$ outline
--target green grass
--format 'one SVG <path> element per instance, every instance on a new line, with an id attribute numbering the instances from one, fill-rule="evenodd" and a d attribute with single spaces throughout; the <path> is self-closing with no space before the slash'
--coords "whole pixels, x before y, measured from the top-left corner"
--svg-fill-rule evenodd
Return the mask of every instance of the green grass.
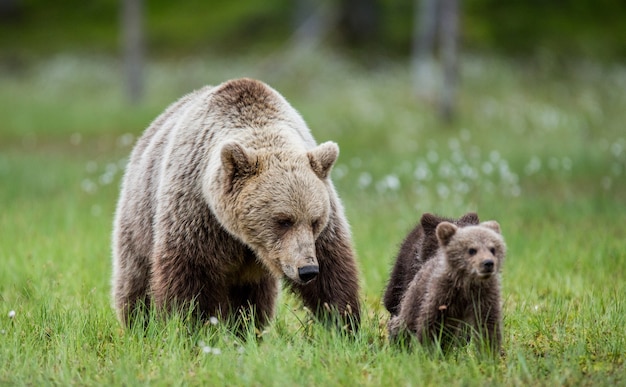
<path id="1" fill-rule="evenodd" d="M 125 104 L 117 63 L 107 58 L 58 57 L 42 63 L 19 75 L 0 74 L 0 317 L 0 384 L 161 385 L 625 385 L 626 267 L 626 180 L 625 69 L 580 62 L 559 73 L 493 58 L 465 58 L 458 122 L 448 126 L 440 124 L 430 105 L 413 97 L 404 63 L 391 63 L 368 71 L 327 52 L 313 56 L 281 54 L 271 58 L 201 59 L 151 64 L 148 75 L 148 97 L 139 107 Z M 362 276 L 364 309 L 363 329 L 352 339 L 314 324 L 297 299 L 283 293 L 276 318 L 258 340 L 236 338 L 222 323 L 191 329 L 179 319 L 151 323 L 145 332 L 125 331 L 118 325 L 109 300 L 111 222 L 123 166 L 134 139 L 166 105 L 192 89 L 242 75 L 260 78 L 275 86 L 302 114 L 319 141 L 337 140 L 342 152 L 333 174 L 351 223 Z M 505 358 L 496 361 L 478 356 L 470 346 L 443 356 L 419 348 L 411 353 L 388 346 L 384 327 L 388 316 L 379 302 L 400 240 L 425 210 L 451 216 L 477 210 L 482 219 L 498 219 L 509 247 L 503 274 Z"/>

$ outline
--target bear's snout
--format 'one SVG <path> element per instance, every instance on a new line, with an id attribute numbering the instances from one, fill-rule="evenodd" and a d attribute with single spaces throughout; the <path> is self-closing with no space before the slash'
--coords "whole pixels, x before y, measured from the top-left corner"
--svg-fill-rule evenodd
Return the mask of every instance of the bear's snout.
<path id="1" fill-rule="evenodd" d="M 319 266 L 315 265 L 307 265 L 309 266 L 304 266 L 299 268 L 298 271 L 298 275 L 300 280 L 304 283 L 306 283 L 314 279 L 319 273 Z"/>

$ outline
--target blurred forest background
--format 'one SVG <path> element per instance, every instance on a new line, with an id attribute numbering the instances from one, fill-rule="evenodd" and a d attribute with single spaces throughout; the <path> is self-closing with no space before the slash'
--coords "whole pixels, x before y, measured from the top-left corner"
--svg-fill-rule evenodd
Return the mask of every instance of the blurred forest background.
<path id="1" fill-rule="evenodd" d="M 381 57 L 406 57 L 410 51 L 415 9 L 421 0 L 267 0 L 213 1 L 191 0 L 176 2 L 161 0 L 145 0 L 143 5 L 146 46 L 151 57 L 195 55 L 220 52 L 234 54 L 244 51 L 268 51 L 280 46 L 317 12 L 326 25 L 316 27 L 324 30 L 326 44 L 361 54 L 363 60 L 371 62 Z M 490 51 L 527 58 L 548 55 L 560 59 L 573 56 L 583 56 L 606 60 L 626 58 L 626 2 L 619 0 L 558 0 L 552 1 L 530 0 L 460 0 L 462 48 L 467 51 Z M 52 3 L 44 0 L 0 0 L 0 59 L 3 66 L 18 65 L 65 50 L 90 53 L 115 55 L 120 52 L 120 26 L 122 2 L 113 0 L 66 0 Z"/>
<path id="2" fill-rule="evenodd" d="M 267 56 L 291 50 L 315 50 L 321 47 L 346 54 L 357 63 L 371 69 L 382 63 L 410 58 L 413 75 L 414 93 L 427 99 L 438 99 L 441 116 L 448 122 L 455 116 L 460 53 L 495 54 L 537 63 L 545 70 L 558 70 L 574 59 L 590 59 L 604 63 L 624 60 L 626 56 L 626 3 L 619 0 L 498 1 L 494 0 L 328 0 L 208 1 L 190 0 L 176 3 L 162 0 L 94 0 L 88 1 L 68 0 L 54 4 L 41 0 L 0 0 L 0 71 L 10 76 L 26 71 L 32 64 L 58 54 L 122 57 L 126 92 L 132 102 L 140 102 L 145 92 L 145 68 L 148 61 L 200 57 Z M 432 70 L 437 61 L 441 62 L 441 75 Z"/>

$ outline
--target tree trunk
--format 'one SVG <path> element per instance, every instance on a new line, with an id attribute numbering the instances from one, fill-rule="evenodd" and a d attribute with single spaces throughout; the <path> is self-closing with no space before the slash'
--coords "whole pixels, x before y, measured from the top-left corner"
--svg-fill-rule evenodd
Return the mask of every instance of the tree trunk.
<path id="1" fill-rule="evenodd" d="M 434 100 L 437 86 L 437 75 L 435 69 L 434 47 L 438 14 L 437 9 L 437 4 L 438 0 L 416 0 L 414 11 L 411 63 L 412 70 L 413 86 L 415 94 L 424 99 L 429 100 Z"/>
<path id="2" fill-rule="evenodd" d="M 143 96 L 144 87 L 143 76 L 144 45 L 142 20 L 143 12 L 143 0 L 122 0 L 122 31 L 124 63 L 124 68 L 127 92 L 128 97 L 131 103 L 136 104 L 140 102 Z"/>
<path id="3" fill-rule="evenodd" d="M 414 23 L 412 54 L 412 64 L 413 85 L 416 95 L 429 101 L 437 101 L 440 117 L 446 122 L 453 121 L 456 111 L 456 97 L 458 82 L 458 68 L 459 0 L 416 0 Z M 438 43 L 441 66 L 435 66 L 435 43 Z"/>
<path id="4" fill-rule="evenodd" d="M 440 113 L 445 122 L 449 122 L 453 120 L 456 112 L 456 93 L 458 81 L 458 42 L 459 20 L 459 7 L 458 0 L 441 0 L 440 4 L 441 8 L 440 40 L 441 56 L 443 71 L 443 80 L 440 104 Z"/>

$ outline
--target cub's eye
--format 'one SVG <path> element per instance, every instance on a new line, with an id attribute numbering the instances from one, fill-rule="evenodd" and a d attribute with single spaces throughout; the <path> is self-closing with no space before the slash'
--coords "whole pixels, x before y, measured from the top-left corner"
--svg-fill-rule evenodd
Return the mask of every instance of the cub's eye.
<path id="1" fill-rule="evenodd" d="M 319 229 L 320 221 L 318 220 L 314 220 L 311 224 L 312 229 L 315 231 Z"/>
<path id="2" fill-rule="evenodd" d="M 477 252 L 478 251 L 474 248 L 471 248 L 468 250 L 468 254 L 471 256 L 475 255 Z"/>
<path id="3" fill-rule="evenodd" d="M 294 224 L 293 220 L 289 218 L 278 218 L 276 221 L 276 223 L 279 227 L 283 229 L 287 229 L 291 228 Z"/>
<path id="4" fill-rule="evenodd" d="M 496 251 L 497 250 L 493 247 L 491 247 L 490 250 L 491 254 L 494 255 L 495 255 Z"/>

